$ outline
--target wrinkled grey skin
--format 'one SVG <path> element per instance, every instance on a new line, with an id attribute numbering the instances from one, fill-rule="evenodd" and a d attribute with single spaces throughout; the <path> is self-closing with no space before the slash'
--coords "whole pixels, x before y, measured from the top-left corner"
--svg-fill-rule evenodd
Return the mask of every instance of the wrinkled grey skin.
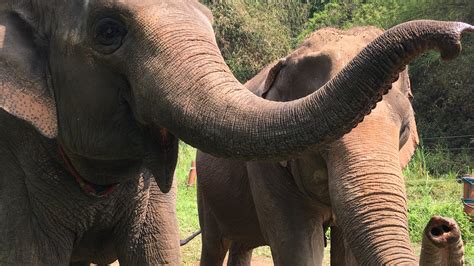
<path id="1" fill-rule="evenodd" d="M 158 191 L 169 192 L 172 188 L 172 179 L 177 157 L 177 137 L 214 155 L 248 159 L 285 157 L 327 143 L 349 131 L 368 113 L 408 61 L 427 49 L 440 49 L 445 58 L 455 57 L 460 51 L 459 37 L 462 31 L 471 29 L 468 24 L 421 21 L 401 25 L 380 38 L 363 52 L 332 82 L 309 97 L 289 103 L 276 103 L 255 96 L 236 80 L 225 64 L 216 44 L 209 10 L 194 0 L 80 0 L 70 1 L 50 0 L 1 0 L 0 5 L 0 234 L 0 260 L 1 264 L 48 265 L 62 265 L 77 261 L 109 262 L 117 256 L 122 265 L 177 264 L 179 256 L 176 220 L 174 209 L 174 192 L 164 195 Z M 112 188 L 114 184 L 120 184 L 116 191 L 101 200 L 84 194 L 78 183 L 101 188 Z M 380 61 L 385 66 L 374 68 L 373 61 Z M 337 101 L 345 102 L 344 106 L 334 106 Z M 284 142 L 288 145 L 267 145 Z"/>
<path id="2" fill-rule="evenodd" d="M 406 197 L 403 177 L 401 171 L 410 159 L 418 143 L 418 138 L 411 101 L 412 97 L 408 75 L 406 69 L 372 112 L 353 130 L 333 143 L 289 160 L 277 162 L 244 162 L 218 158 L 200 151 L 197 155 L 198 193 L 199 213 L 203 239 L 201 265 L 221 265 L 229 248 L 229 265 L 249 265 L 253 247 L 270 245 L 275 265 L 322 265 L 324 242 L 324 231 L 332 225 L 331 260 L 333 265 L 354 265 L 417 264 L 408 236 Z M 265 69 L 244 85 L 257 95 L 273 101 L 289 101 L 303 97 L 313 92 L 314 88 L 320 88 L 333 77 L 372 40 L 383 32 L 379 29 L 368 27 L 344 31 L 328 28 L 317 31 L 294 52 Z"/>

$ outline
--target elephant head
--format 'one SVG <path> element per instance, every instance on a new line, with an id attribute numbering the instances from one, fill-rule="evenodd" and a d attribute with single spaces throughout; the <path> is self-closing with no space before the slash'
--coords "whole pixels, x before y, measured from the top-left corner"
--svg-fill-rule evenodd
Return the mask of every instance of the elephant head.
<path id="1" fill-rule="evenodd" d="M 0 106 L 9 113 L 30 123 L 46 137 L 56 138 L 69 168 L 83 182 L 94 185 L 108 185 L 121 182 L 133 176 L 144 166 L 153 172 L 161 189 L 168 191 L 177 157 L 177 137 L 211 154 L 244 159 L 265 159 L 297 153 L 337 138 L 352 129 L 374 106 L 388 90 L 388 86 L 411 58 L 428 49 L 439 49 L 444 58 L 455 57 L 460 51 L 460 35 L 464 30 L 474 30 L 470 25 L 454 22 L 419 21 L 401 25 L 382 36 L 360 54 L 338 75 L 321 89 L 304 99 L 286 103 L 276 103 L 259 98 L 249 92 L 238 82 L 224 62 L 215 41 L 210 12 L 195 0 L 136 0 L 118 1 L 108 0 L 48 1 L 26 0 L 4 0 L 0 6 L 0 81 Z M 273 143 L 287 143 L 283 147 Z"/>
<path id="2" fill-rule="evenodd" d="M 311 152 L 289 162 L 289 167 L 296 185 L 310 197 L 315 198 L 331 206 L 335 225 L 342 229 L 342 233 L 347 249 L 346 264 L 353 264 L 355 260 L 362 265 L 411 264 L 416 262 L 408 234 L 407 202 L 404 180 L 401 170 L 407 165 L 419 142 L 414 115 L 411 103 L 413 98 L 407 69 L 400 73 L 398 80 L 392 84 L 392 88 L 370 114 L 350 132 L 316 152 L 326 160 L 327 176 L 320 163 Z M 322 88 L 343 70 L 346 65 L 369 43 L 384 33 L 376 27 L 362 27 L 344 31 L 332 28 L 321 29 L 314 33 L 296 50 L 285 58 L 278 60 L 245 85 L 256 94 L 269 100 L 278 101 L 292 101 L 314 93 L 315 88 Z M 453 221 L 439 218 L 436 222 L 430 222 L 426 230 L 424 244 L 426 248 L 421 260 L 426 262 L 431 256 L 426 254 L 442 256 L 444 251 L 435 247 L 435 242 L 448 235 L 453 238 L 453 250 L 458 250 L 459 230 Z M 440 231 L 444 224 L 450 231 Z M 433 232 L 439 232 L 438 236 L 429 235 Z"/>

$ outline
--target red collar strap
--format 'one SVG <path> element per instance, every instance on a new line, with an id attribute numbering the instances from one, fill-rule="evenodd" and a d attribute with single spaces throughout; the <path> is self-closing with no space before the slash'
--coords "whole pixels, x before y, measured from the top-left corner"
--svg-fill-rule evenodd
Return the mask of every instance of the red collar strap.
<path id="1" fill-rule="evenodd" d="M 74 177 L 76 181 L 84 192 L 86 194 L 95 197 L 101 198 L 109 196 L 113 191 L 115 191 L 119 183 L 114 184 L 105 186 L 103 185 L 98 185 L 87 181 L 83 178 L 80 175 L 72 165 L 69 159 L 63 149 L 61 145 L 59 145 L 59 152 L 70 174 Z"/>

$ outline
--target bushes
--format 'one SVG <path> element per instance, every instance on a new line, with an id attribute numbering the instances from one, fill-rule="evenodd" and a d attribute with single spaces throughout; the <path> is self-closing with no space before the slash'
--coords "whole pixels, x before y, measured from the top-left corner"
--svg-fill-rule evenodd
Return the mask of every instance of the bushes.
<path id="1" fill-rule="evenodd" d="M 472 71 L 474 60 L 474 36 L 470 35 L 463 38 L 464 50 L 460 57 L 451 62 L 441 62 L 438 53 L 429 53 L 422 56 L 413 62 L 409 68 L 414 96 L 414 108 L 417 114 L 417 122 L 420 135 L 431 139 L 425 142 L 425 147 L 433 149 L 443 144 L 447 159 L 454 162 L 455 166 L 445 163 L 445 170 L 438 170 L 441 173 L 474 167 L 473 157 L 474 141 L 472 135 L 474 130 L 474 78 Z M 413 1 L 390 1 L 369 0 L 365 1 L 333 1 L 317 9 L 297 39 L 302 40 L 309 33 L 320 28 L 328 26 L 343 28 L 348 28 L 353 26 L 372 25 L 384 28 L 388 28 L 408 20 L 421 19 L 456 20 L 474 24 L 474 2 L 463 1 L 443 3 L 428 1 L 421 2 Z M 470 135 L 472 137 L 452 137 Z"/>
<path id="2" fill-rule="evenodd" d="M 267 12 L 260 6 L 250 6 L 240 3 L 234 4 L 218 4 L 211 7 L 215 18 L 215 27 L 217 42 L 226 61 L 237 78 L 242 82 L 246 81 L 252 77 L 265 66 L 274 60 L 286 54 L 291 48 L 289 37 L 290 33 L 289 29 L 283 26 L 272 12 Z"/>
<path id="3" fill-rule="evenodd" d="M 398 3 L 394 1 L 387 1 L 382 4 L 373 2 L 366 2 L 366 3 L 347 1 L 335 1 L 327 4 L 317 10 L 304 26 L 304 30 L 302 32 L 297 38 L 300 42 L 312 32 L 315 30 L 325 27 L 334 27 L 343 29 L 347 29 L 356 26 L 370 25 L 385 28 L 389 28 L 397 17 L 403 7 Z"/>
<path id="4" fill-rule="evenodd" d="M 408 201 L 408 220 L 410 237 L 413 243 L 421 243 L 423 230 L 430 218 L 434 215 L 438 215 L 454 218 L 460 227 L 465 246 L 465 254 L 467 264 L 474 263 L 474 235 L 473 226 L 468 215 L 463 212 L 463 206 L 461 201 L 462 193 L 462 185 L 456 182 L 457 172 L 450 172 L 445 170 L 439 160 L 445 160 L 446 154 L 445 150 L 438 149 L 427 151 L 421 147 L 416 152 L 410 163 L 404 170 L 404 174 L 406 177 L 406 185 Z M 443 171 L 442 175 L 439 171 Z"/>
<path id="5" fill-rule="evenodd" d="M 222 3 L 209 4 L 214 16 L 214 26 L 218 45 L 227 63 L 232 71 L 241 82 L 245 82 L 256 74 L 267 65 L 273 61 L 282 57 L 288 54 L 292 48 L 294 38 L 299 32 L 298 30 L 306 20 L 309 10 L 309 6 L 292 3 L 281 4 L 245 3 L 241 0 L 224 4 Z"/>

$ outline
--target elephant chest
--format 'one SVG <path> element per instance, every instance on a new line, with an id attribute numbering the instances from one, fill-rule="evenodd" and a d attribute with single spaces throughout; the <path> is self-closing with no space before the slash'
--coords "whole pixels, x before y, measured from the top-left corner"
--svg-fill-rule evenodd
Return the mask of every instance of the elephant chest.
<path id="1" fill-rule="evenodd" d="M 305 197 L 309 198 L 317 204 L 321 203 L 330 207 L 330 200 L 328 182 L 328 173 L 325 160 L 318 154 L 312 153 L 313 154 L 308 154 L 296 159 L 291 160 L 286 162 L 286 166 L 291 173 L 292 176 L 298 189 Z"/>
<path id="2" fill-rule="evenodd" d="M 117 256 L 115 250 L 113 233 L 111 229 L 93 229 L 88 231 L 84 234 L 79 242 L 72 252 L 71 262 L 88 260 L 98 264 L 108 264 L 116 260 Z"/>

